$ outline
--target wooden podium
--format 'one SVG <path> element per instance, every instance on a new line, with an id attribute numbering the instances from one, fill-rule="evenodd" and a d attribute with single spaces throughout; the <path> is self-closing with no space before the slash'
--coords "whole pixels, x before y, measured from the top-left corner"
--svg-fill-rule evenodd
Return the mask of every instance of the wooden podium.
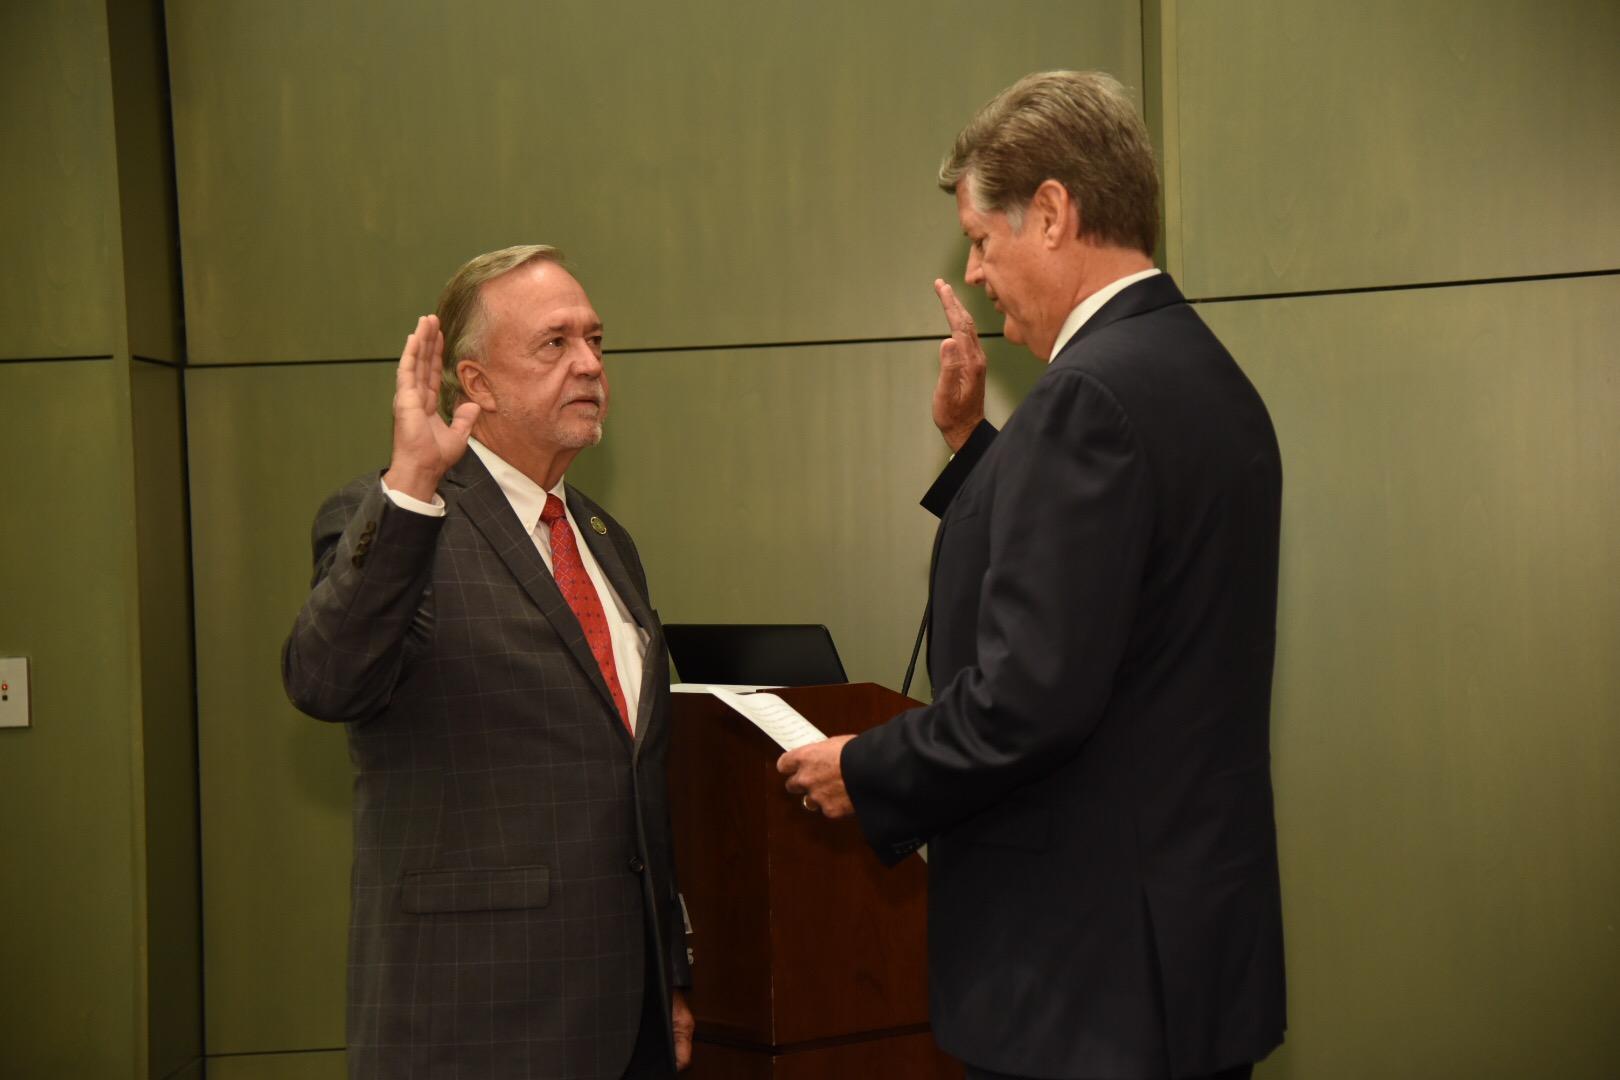
<path id="1" fill-rule="evenodd" d="M 669 765 L 670 795 L 678 873 L 693 930 L 686 940 L 694 955 L 691 1003 L 697 1022 L 697 1043 L 688 1076 L 696 1080 L 864 1080 L 961 1080 L 961 1066 L 937 1049 L 928 1030 L 926 939 L 926 867 L 917 855 L 888 870 L 873 856 L 853 818 L 833 823 L 804 809 L 774 769 L 780 750 L 771 739 L 711 695 L 676 693 Z M 918 703 L 874 684 L 842 684 L 772 690 L 828 735 L 858 733 Z"/>

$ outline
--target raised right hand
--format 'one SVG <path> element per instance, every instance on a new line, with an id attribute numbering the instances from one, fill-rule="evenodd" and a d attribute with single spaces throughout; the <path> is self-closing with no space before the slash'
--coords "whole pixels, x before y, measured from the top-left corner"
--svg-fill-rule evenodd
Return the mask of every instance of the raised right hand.
<path id="1" fill-rule="evenodd" d="M 470 433 L 481 408 L 475 402 L 465 402 L 458 406 L 449 425 L 437 413 L 444 342 L 437 315 L 422 316 L 404 346 L 396 375 L 396 390 L 393 401 L 393 446 L 390 467 L 383 479 L 388 488 L 427 502 L 433 499 L 442 475 L 465 454 Z"/>
<path id="2" fill-rule="evenodd" d="M 972 317 L 943 280 L 936 279 L 934 285 L 952 335 L 940 343 L 940 370 L 933 397 L 933 420 L 953 452 L 960 450 L 984 416 L 985 383 L 987 363 Z"/>

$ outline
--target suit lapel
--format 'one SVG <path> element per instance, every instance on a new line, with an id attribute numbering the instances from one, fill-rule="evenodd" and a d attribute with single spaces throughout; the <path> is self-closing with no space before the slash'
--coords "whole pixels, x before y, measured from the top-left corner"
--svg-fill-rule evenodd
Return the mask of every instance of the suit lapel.
<path id="1" fill-rule="evenodd" d="M 569 505 L 580 525 L 580 531 L 608 582 L 624 603 L 634 620 L 648 635 L 635 727 L 635 739 L 638 744 L 643 738 L 655 699 L 655 681 L 667 678 L 667 661 L 664 657 L 661 629 L 647 599 L 631 575 L 618 547 L 623 537 L 614 534 L 614 526 L 606 524 L 598 512 L 599 508 L 570 484 L 567 489 Z M 604 531 L 596 529 L 597 523 L 602 523 Z"/>
<path id="2" fill-rule="evenodd" d="M 631 576 L 613 536 L 608 531 L 598 531 L 596 526 L 601 523 L 603 530 L 611 529 L 603 521 L 598 507 L 569 484 L 567 490 L 568 500 L 587 546 L 595 557 L 607 580 L 623 601 L 637 623 L 645 630 L 652 633 L 654 618 L 650 606 Z"/>
<path id="3" fill-rule="evenodd" d="M 447 473 L 448 487 L 461 489 L 447 492 L 458 508 L 485 537 L 521 587 L 542 612 L 606 704 L 612 716 L 619 712 L 577 619 L 568 606 L 530 536 L 526 534 L 503 491 L 471 450 Z"/>

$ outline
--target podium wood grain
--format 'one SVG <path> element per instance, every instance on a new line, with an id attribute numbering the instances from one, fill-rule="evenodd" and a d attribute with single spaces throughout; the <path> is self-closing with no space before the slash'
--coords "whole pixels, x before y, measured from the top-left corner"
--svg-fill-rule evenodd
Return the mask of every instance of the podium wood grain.
<path id="1" fill-rule="evenodd" d="M 869 851 L 853 819 L 834 823 L 803 809 L 798 798 L 787 793 L 774 766 L 781 750 L 753 725 L 709 695 L 676 696 L 669 778 L 677 864 L 692 926 L 694 987 L 691 997 L 700 1042 L 692 1076 L 705 1078 L 858 1076 L 960 1078 L 961 1068 L 935 1048 L 927 1027 L 926 866 L 918 857 L 886 870 Z M 872 683 L 775 690 L 828 735 L 858 733 L 917 703 Z"/>

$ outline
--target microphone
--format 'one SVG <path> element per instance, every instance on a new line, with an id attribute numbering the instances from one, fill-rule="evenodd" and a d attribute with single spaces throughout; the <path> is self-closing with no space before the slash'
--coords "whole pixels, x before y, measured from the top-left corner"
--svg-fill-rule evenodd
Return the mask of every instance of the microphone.
<path id="1" fill-rule="evenodd" d="M 928 624 L 931 611 L 932 596 L 930 590 L 930 595 L 924 610 L 917 634 L 914 646 L 905 674 L 900 692 L 903 696 L 907 696 L 914 673 L 917 660 Z"/>

